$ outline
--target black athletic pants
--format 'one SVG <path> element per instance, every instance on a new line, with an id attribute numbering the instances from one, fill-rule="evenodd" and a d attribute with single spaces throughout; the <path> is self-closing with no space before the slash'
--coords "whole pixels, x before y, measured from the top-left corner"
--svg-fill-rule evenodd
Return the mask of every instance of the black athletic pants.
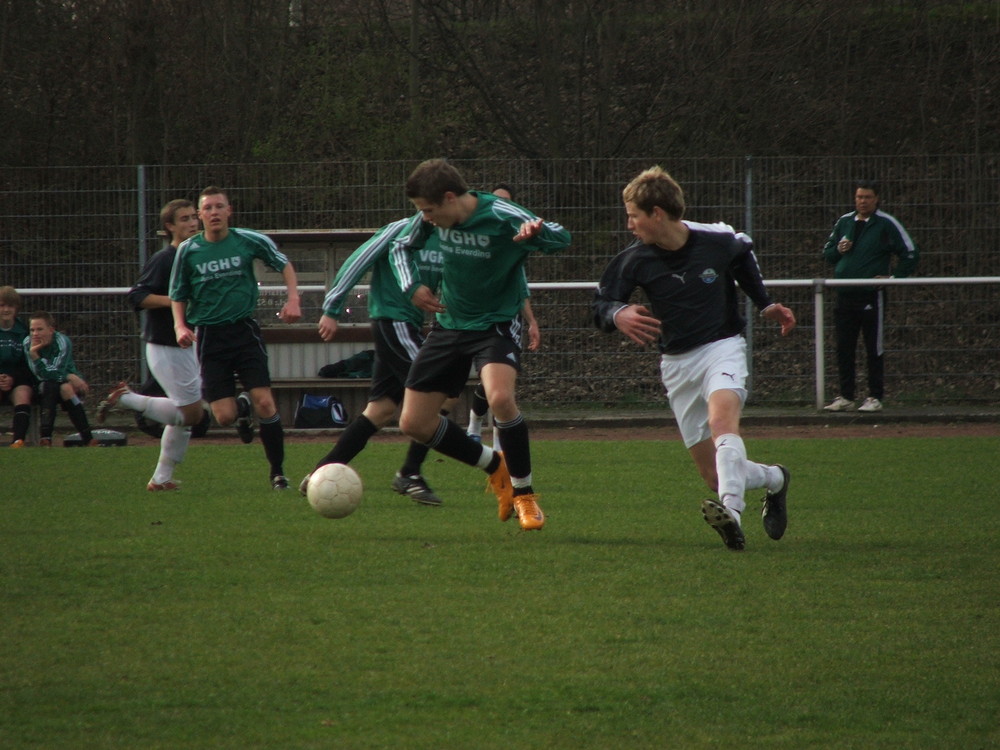
<path id="1" fill-rule="evenodd" d="M 868 396 L 881 400 L 884 396 L 884 351 L 883 347 L 885 292 L 881 289 L 862 295 L 856 294 L 847 298 L 839 297 L 834 310 L 838 373 L 841 397 L 854 401 L 856 393 L 856 351 L 859 334 L 863 337 L 867 361 L 868 383 Z"/>

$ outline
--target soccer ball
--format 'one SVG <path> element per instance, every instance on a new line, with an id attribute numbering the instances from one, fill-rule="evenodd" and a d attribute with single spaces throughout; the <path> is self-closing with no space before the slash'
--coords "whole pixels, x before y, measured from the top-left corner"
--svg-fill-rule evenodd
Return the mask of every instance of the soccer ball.
<path id="1" fill-rule="evenodd" d="M 325 465 L 317 469 L 311 474 L 307 487 L 307 498 L 311 506 L 321 515 L 327 518 L 343 518 L 354 512 L 360 504 L 363 492 L 363 487 L 360 477 L 352 468 L 344 464 L 334 463 Z"/>

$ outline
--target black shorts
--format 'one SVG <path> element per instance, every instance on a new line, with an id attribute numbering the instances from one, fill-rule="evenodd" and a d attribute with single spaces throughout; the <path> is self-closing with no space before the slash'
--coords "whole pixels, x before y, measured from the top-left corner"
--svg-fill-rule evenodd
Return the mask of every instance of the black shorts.
<path id="1" fill-rule="evenodd" d="M 484 365 L 492 363 L 504 363 L 520 371 L 520 324 L 518 320 L 509 323 L 497 324 L 485 331 L 470 331 L 443 329 L 435 325 L 431 330 L 412 365 L 405 386 L 416 391 L 442 393 L 452 397 L 460 395 L 473 369 L 478 373 Z"/>
<path id="2" fill-rule="evenodd" d="M 367 400 L 372 401 L 387 397 L 397 404 L 402 403 L 406 380 L 413 360 L 423 344 L 424 338 L 420 330 L 414 325 L 406 322 L 383 319 L 372 320 L 372 328 L 375 350 L 371 388 Z"/>
<path id="3" fill-rule="evenodd" d="M 203 396 L 209 403 L 222 399 L 236 396 L 236 377 L 240 380 L 245 390 L 271 386 L 266 348 L 257 322 L 252 319 L 245 319 L 234 323 L 210 326 L 198 326 L 197 331 L 197 350 L 200 363 L 203 383 Z"/>
<path id="4" fill-rule="evenodd" d="M 13 403 L 12 398 L 14 390 L 20 386 L 29 386 L 34 394 L 38 382 L 29 369 L 25 368 L 18 368 L 9 374 L 13 380 L 13 384 L 10 390 L 0 392 L 0 404 Z"/>

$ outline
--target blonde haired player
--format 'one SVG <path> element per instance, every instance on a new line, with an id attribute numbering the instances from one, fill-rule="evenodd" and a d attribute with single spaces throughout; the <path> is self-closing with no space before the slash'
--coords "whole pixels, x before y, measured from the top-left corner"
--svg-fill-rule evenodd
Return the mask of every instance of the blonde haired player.
<path id="1" fill-rule="evenodd" d="M 765 531 L 773 539 L 780 539 L 787 526 L 786 498 L 790 475 L 785 467 L 750 462 L 740 432 L 741 411 L 747 394 L 745 386 L 747 376 L 745 322 L 740 314 L 736 285 L 747 294 L 765 318 L 780 324 L 782 336 L 791 332 L 797 323 L 791 309 L 772 301 L 765 288 L 749 237 L 724 224 L 701 224 L 684 220 L 684 195 L 678 183 L 663 169 L 654 167 L 639 174 L 622 190 L 629 227 L 638 240 L 614 257 L 603 273 L 593 304 L 594 323 L 605 332 L 617 330 L 639 345 L 657 344 L 661 354 L 661 377 L 684 442 L 706 484 L 719 497 L 702 501 L 702 514 L 731 550 L 742 550 L 746 543 L 741 524 L 746 489 L 767 488 L 762 514 Z M 627 302 L 638 287 L 645 292 L 650 307 Z"/>

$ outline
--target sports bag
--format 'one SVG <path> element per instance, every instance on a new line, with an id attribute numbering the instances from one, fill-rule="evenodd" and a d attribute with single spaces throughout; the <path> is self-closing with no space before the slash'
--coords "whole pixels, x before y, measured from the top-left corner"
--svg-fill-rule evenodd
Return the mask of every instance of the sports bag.
<path id="1" fill-rule="evenodd" d="M 323 396 L 308 394 L 303 394 L 294 414 L 294 427 L 301 429 L 343 427 L 348 424 L 348 416 L 344 405 L 336 396 L 330 395 Z"/>

